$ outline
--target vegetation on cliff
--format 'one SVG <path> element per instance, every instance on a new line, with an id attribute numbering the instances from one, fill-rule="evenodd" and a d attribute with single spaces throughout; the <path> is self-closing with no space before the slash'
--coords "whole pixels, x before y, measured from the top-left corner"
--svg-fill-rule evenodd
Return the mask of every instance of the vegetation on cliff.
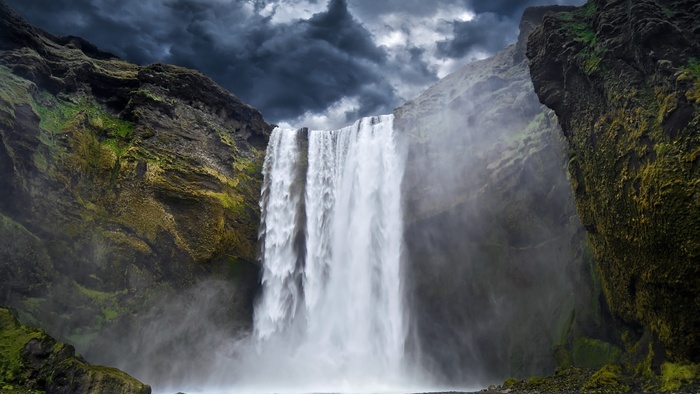
<path id="1" fill-rule="evenodd" d="M 0 392 L 22 392 L 71 393 L 100 393 L 149 394 L 151 389 L 125 373 L 113 368 L 91 365 L 75 353 L 73 346 L 58 342 L 41 330 L 22 325 L 8 309 L 0 308 Z"/>
<path id="2" fill-rule="evenodd" d="M 588 234 L 600 277 L 601 286 L 617 328 L 611 339 L 625 351 L 620 361 L 625 373 L 648 378 L 645 389 L 678 390 L 692 383 L 700 356 L 700 193 L 700 104 L 698 100 L 700 45 L 700 6 L 694 1 L 591 1 L 576 11 L 546 16 L 542 25 L 531 35 L 528 50 L 532 78 L 540 100 L 556 112 L 569 146 L 569 164 L 577 209 Z"/>
<path id="3" fill-rule="evenodd" d="M 55 37 L 30 26 L 0 1 L 0 218 L 0 302 L 16 309 L 22 321 L 38 325 L 63 339 L 69 339 L 87 356 L 105 362 L 116 353 L 101 350 L 108 341 L 124 341 L 143 324 L 141 317 L 157 302 L 208 278 L 226 279 L 234 289 L 235 301 L 222 305 L 220 314 L 234 329 L 251 323 L 251 300 L 257 284 L 257 234 L 262 161 L 270 127 L 258 112 L 196 71 L 160 64 L 141 67 L 123 61 L 77 37 Z"/>

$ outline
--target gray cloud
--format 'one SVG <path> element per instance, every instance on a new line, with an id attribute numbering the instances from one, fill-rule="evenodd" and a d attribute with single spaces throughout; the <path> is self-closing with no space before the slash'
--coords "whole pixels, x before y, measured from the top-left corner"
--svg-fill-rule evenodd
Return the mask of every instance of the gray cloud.
<path id="1" fill-rule="evenodd" d="M 350 123 L 355 117 L 389 112 L 409 95 L 427 87 L 437 79 L 440 58 L 467 59 L 473 51 L 492 53 L 504 47 L 515 38 L 518 16 L 527 5 L 540 4 L 544 1 L 470 0 L 438 0 L 430 3 L 420 0 L 226 0 L 5 0 L 32 23 L 56 35 L 76 35 L 95 43 L 98 47 L 138 64 L 165 62 L 200 70 L 245 101 L 259 109 L 270 122 L 293 121 L 309 114 L 321 114 L 345 98 L 359 104 L 347 111 L 345 122 Z M 486 13 L 469 22 L 447 19 L 440 22 L 448 37 L 428 43 L 411 41 L 417 36 L 412 34 L 404 44 L 388 47 L 379 44 L 381 36 L 395 29 L 424 28 L 440 9 L 448 6 Z M 401 27 L 385 25 L 382 19 L 400 12 L 405 21 Z M 558 3 L 582 3 L 584 0 L 563 0 Z"/>
<path id="2" fill-rule="evenodd" d="M 345 96 L 358 97 L 362 105 L 352 116 L 390 111 L 398 102 L 393 89 L 381 72 L 387 63 L 387 55 L 384 49 L 375 44 L 371 35 L 349 12 L 344 0 L 330 0 L 327 10 L 306 20 L 299 20 L 284 24 L 271 23 L 271 15 L 265 16 L 258 13 L 267 3 L 258 1 L 253 4 L 253 12 L 245 11 L 245 1 L 222 2 L 186 0 L 146 2 L 130 0 L 117 2 L 101 1 L 52 1 L 47 8 L 44 0 L 9 0 L 10 5 L 32 22 L 54 34 L 82 36 L 102 48 L 137 63 L 167 62 L 200 70 L 243 99 L 260 109 L 269 120 L 275 121 L 297 117 L 307 112 L 321 112 Z"/>
<path id="3" fill-rule="evenodd" d="M 455 21 L 451 22 L 454 38 L 449 40 L 442 40 L 437 43 L 437 49 L 440 56 L 452 58 L 461 58 L 472 52 L 489 53 L 495 52 L 514 42 L 517 37 L 518 31 L 517 27 L 506 18 L 500 17 L 492 13 L 488 12 L 477 15 L 472 21 Z"/>
<path id="4" fill-rule="evenodd" d="M 581 5 L 586 2 L 582 0 L 531 0 L 527 1 L 513 0 L 463 0 L 464 6 L 474 11 L 476 15 L 472 21 L 452 21 L 453 38 L 438 42 L 438 54 L 443 57 L 454 58 L 462 58 L 474 52 L 485 53 L 493 53 L 514 42 L 517 37 L 519 21 L 525 8 L 532 6 L 557 4 L 562 5 Z"/>

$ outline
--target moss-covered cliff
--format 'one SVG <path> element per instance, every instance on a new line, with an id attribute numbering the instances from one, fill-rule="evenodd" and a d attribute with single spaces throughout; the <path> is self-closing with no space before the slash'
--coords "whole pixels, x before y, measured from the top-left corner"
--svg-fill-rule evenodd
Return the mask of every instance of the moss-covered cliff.
<path id="1" fill-rule="evenodd" d="M 619 329 L 620 344 L 625 350 L 629 367 L 647 377 L 670 375 L 675 364 L 661 364 L 666 360 L 685 364 L 700 362 L 700 26 L 700 5 L 695 1 L 618 0 L 614 1 L 592 0 L 576 11 L 546 16 L 542 25 L 531 35 L 527 50 L 533 82 L 540 100 L 555 111 L 569 146 L 569 164 L 578 212 L 587 231 L 601 276 L 601 285 Z"/>
<path id="2" fill-rule="evenodd" d="M 71 393 L 97 393 L 150 394 L 150 387 L 139 382 L 125 373 L 113 368 L 91 365 L 75 353 L 73 346 L 58 342 L 41 330 L 20 324 L 16 317 L 8 309 L 0 308 L 0 392 L 6 393 L 21 392 Z"/>
<path id="3" fill-rule="evenodd" d="M 528 9 L 523 17 L 519 42 L 490 58 L 467 65 L 397 110 L 395 123 L 408 149 L 404 187 L 406 219 L 407 271 L 414 295 L 411 302 L 416 318 L 415 326 L 421 354 L 431 367 L 462 383 L 487 383 L 503 377 L 553 373 L 557 362 L 598 368 L 620 353 L 610 342 L 606 328 L 606 306 L 600 290 L 583 229 L 576 214 L 567 170 L 566 145 L 553 113 L 539 104 L 530 79 L 525 53 L 526 38 L 547 11 L 566 11 L 572 8 L 545 7 Z"/>
<path id="4" fill-rule="evenodd" d="M 160 299 L 180 293 L 202 279 L 226 279 L 234 289 L 220 309 L 233 329 L 250 324 L 252 297 L 257 281 L 256 249 L 262 162 L 270 127 L 259 113 L 197 71 L 159 64 L 141 67 L 121 60 L 77 37 L 55 37 L 30 26 L 0 1 L 0 240 L 0 302 L 15 307 L 23 321 L 35 324 L 74 344 L 88 356 L 108 358 L 116 355 L 104 351 L 105 341 L 123 341 L 138 330 L 140 318 Z"/>

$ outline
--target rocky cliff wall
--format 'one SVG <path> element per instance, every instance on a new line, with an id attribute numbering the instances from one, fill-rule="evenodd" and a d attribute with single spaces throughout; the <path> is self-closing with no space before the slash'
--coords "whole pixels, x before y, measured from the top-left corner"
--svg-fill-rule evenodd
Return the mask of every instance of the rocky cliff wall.
<path id="1" fill-rule="evenodd" d="M 566 11 L 572 8 L 544 7 L 528 9 L 523 17 L 519 42 L 488 59 L 471 63 L 438 83 L 420 96 L 397 109 L 395 124 L 405 145 L 407 160 L 404 186 L 408 272 L 412 294 L 418 352 L 449 381 L 492 383 L 494 379 L 552 373 L 557 363 L 598 367 L 620 353 L 608 340 L 605 325 L 607 307 L 601 297 L 592 260 L 583 229 L 576 214 L 567 169 L 566 144 L 553 113 L 540 105 L 531 83 L 525 53 L 527 37 L 547 11 Z"/>
<path id="2" fill-rule="evenodd" d="M 219 322 L 218 329 L 230 334 L 251 323 L 252 297 L 258 282 L 256 256 L 262 162 L 270 127 L 257 110 L 245 104 L 199 72 L 161 64 L 140 67 L 121 60 L 77 37 L 55 37 L 30 26 L 0 1 L 0 255 L 0 303 L 15 307 L 23 321 L 35 324 L 72 343 L 89 359 L 112 364 L 119 362 L 141 373 L 179 373 L 176 368 L 154 367 L 155 361 L 173 359 L 173 353 L 183 342 L 195 347 L 204 321 Z M 169 341 L 159 337 L 158 318 L 166 318 L 167 330 L 174 330 Z M 198 323 L 178 331 L 172 327 L 186 319 Z"/>
<path id="3" fill-rule="evenodd" d="M 542 25 L 531 35 L 527 50 L 533 82 L 540 100 L 555 111 L 567 140 L 569 163 L 577 210 L 590 240 L 601 280 L 600 284 L 616 324 L 617 343 L 624 351 L 622 372 L 644 378 L 644 390 L 692 390 L 700 359 L 700 130 L 700 5 L 695 1 L 591 1 L 574 12 L 546 16 Z"/>
<path id="4" fill-rule="evenodd" d="M 541 100 L 556 112 L 568 143 L 570 166 L 578 211 L 589 236 L 601 275 L 602 288 L 620 328 L 622 344 L 630 351 L 646 354 L 655 361 L 646 367 L 658 373 L 660 360 L 700 362 L 700 158 L 700 100 L 700 5 L 693 1 L 589 1 L 586 6 L 574 12 L 548 16 L 531 37 L 528 51 L 535 88 Z"/>
<path id="5" fill-rule="evenodd" d="M 0 340 L 2 344 L 0 352 L 0 390 L 5 393 L 39 392 L 44 392 L 49 394 L 74 393 L 86 394 L 90 393 L 141 394 L 151 394 L 151 388 L 139 382 L 125 373 L 113 368 L 91 365 L 80 356 L 75 354 L 73 346 L 58 342 L 41 330 L 20 324 L 16 317 L 8 309 L 0 308 Z"/>

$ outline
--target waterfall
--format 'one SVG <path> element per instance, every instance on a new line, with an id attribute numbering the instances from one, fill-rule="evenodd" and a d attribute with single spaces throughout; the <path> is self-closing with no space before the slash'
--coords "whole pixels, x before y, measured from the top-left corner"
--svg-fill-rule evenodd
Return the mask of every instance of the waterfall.
<path id="1" fill-rule="evenodd" d="M 333 131 L 286 130 L 277 128 L 272 132 L 264 166 L 264 186 L 261 201 L 262 218 L 261 233 L 263 266 L 262 293 L 255 310 L 254 333 L 259 355 L 265 362 L 269 380 L 285 390 L 292 388 L 303 391 L 377 391 L 406 382 L 404 347 L 406 332 L 406 320 L 401 281 L 402 218 L 400 195 L 403 166 L 396 149 L 393 131 L 393 115 L 362 119 L 351 126 Z"/>

